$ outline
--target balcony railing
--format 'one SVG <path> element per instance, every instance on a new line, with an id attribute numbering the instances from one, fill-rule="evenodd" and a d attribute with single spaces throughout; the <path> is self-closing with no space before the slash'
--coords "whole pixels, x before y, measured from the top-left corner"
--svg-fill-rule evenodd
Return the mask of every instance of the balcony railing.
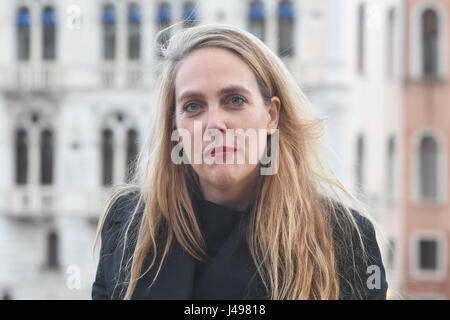
<path id="1" fill-rule="evenodd" d="M 106 64 L 101 67 L 100 74 L 100 82 L 101 86 L 106 87 L 112 87 L 116 85 L 116 77 L 115 66 L 112 64 Z"/>
<path id="2" fill-rule="evenodd" d="M 117 65 L 113 63 L 106 63 L 101 66 L 100 71 L 100 87 L 125 87 L 130 88 L 142 86 L 144 82 L 143 80 L 144 70 L 145 69 L 142 63 L 130 63 L 123 67 Z"/>
<path id="3" fill-rule="evenodd" d="M 34 91 L 48 91 L 52 92 L 61 90 L 63 88 L 70 89 L 71 79 L 63 79 L 63 69 L 65 77 L 73 74 L 78 77 L 77 72 L 73 72 L 75 67 L 63 67 L 52 64 L 45 64 L 34 66 L 27 64 L 19 64 L 12 67 L 0 67 L 0 73 L 2 76 L 0 79 L 0 90 L 23 92 Z M 94 69 L 86 74 L 88 80 L 82 85 L 90 84 L 94 87 L 101 88 L 134 88 L 144 86 L 146 82 L 144 78 L 147 68 L 143 63 L 138 62 L 136 63 L 129 63 L 124 66 L 113 63 L 107 63 L 101 64 L 97 70 Z M 96 83 L 89 80 L 98 78 Z M 75 86 L 79 86 L 78 82 L 75 82 Z M 94 76 L 91 79 L 90 75 Z"/>
<path id="4" fill-rule="evenodd" d="M 142 83 L 142 75 L 143 77 L 142 71 L 142 67 L 139 65 L 132 65 L 127 68 L 127 86 L 130 87 L 140 86 Z"/>
<path id="5" fill-rule="evenodd" d="M 61 74 L 60 69 L 53 65 L 41 65 L 36 67 L 28 65 L 19 65 L 7 69 L 3 71 L 4 76 L 1 85 L 4 89 L 14 91 L 53 91 L 59 89 L 61 86 Z"/>
<path id="6" fill-rule="evenodd" d="M 38 217 L 51 215 L 56 212 L 55 191 L 53 187 L 35 187 L 28 186 L 24 187 L 17 187 L 11 190 L 12 196 L 10 205 L 7 210 L 11 216 L 19 216 Z"/>

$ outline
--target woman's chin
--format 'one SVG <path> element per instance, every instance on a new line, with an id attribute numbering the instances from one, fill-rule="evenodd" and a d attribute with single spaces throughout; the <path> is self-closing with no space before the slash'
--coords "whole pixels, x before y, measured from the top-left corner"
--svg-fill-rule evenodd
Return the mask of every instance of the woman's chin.
<path id="1" fill-rule="evenodd" d="M 207 176 L 207 180 L 209 180 L 211 184 L 216 186 L 219 188 L 226 188 L 230 186 L 235 185 L 237 181 L 236 176 L 235 168 L 231 165 L 215 165 L 206 172 Z"/>

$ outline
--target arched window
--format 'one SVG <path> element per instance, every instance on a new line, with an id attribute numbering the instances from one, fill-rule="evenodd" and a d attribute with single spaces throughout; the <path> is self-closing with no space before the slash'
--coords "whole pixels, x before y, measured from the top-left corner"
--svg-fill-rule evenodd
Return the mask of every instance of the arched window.
<path id="1" fill-rule="evenodd" d="M 41 132 L 41 184 L 53 184 L 53 154 L 54 150 L 53 135 L 52 130 L 46 129 Z"/>
<path id="2" fill-rule="evenodd" d="M 363 73 L 365 68 L 365 23 L 366 19 L 365 12 L 365 6 L 364 4 L 360 4 L 358 8 L 358 25 L 357 23 L 358 28 L 357 47 L 357 68 L 359 73 Z"/>
<path id="3" fill-rule="evenodd" d="M 114 60 L 116 55 L 116 16 L 115 7 L 111 4 L 106 4 L 103 9 L 102 19 L 103 29 L 103 58 L 106 60 Z"/>
<path id="4" fill-rule="evenodd" d="M 257 1 L 253 1 L 250 5 L 249 14 L 248 20 L 249 18 L 249 31 L 263 41 L 265 40 L 265 17 L 264 6 L 262 2 L 258 0 L 255 0 Z"/>
<path id="5" fill-rule="evenodd" d="M 42 22 L 43 30 L 42 28 L 43 40 L 43 60 L 55 60 L 56 56 L 56 30 L 55 13 L 53 7 L 45 7 L 42 12 Z"/>
<path id="6" fill-rule="evenodd" d="M 395 196 L 395 181 L 396 175 L 397 173 L 395 169 L 396 151 L 396 146 L 395 139 L 394 137 L 390 137 L 388 141 L 387 152 L 387 165 L 386 178 L 387 184 L 386 182 L 387 187 L 386 189 L 387 193 L 387 197 L 388 201 L 392 202 L 394 200 Z"/>
<path id="7" fill-rule="evenodd" d="M 183 20 L 183 27 L 186 28 L 192 27 L 196 25 L 197 23 L 197 17 L 194 4 L 189 1 L 184 3 L 183 8 L 182 16 Z"/>
<path id="8" fill-rule="evenodd" d="M 104 129 L 102 133 L 102 182 L 104 186 L 112 185 L 113 181 L 113 167 L 114 147 L 113 134 L 112 130 L 108 129 Z"/>
<path id="9" fill-rule="evenodd" d="M 59 248 L 58 237 L 57 232 L 53 230 L 48 233 L 47 240 L 47 267 L 51 269 L 55 269 L 59 268 L 59 258 L 58 254 Z"/>
<path id="10" fill-rule="evenodd" d="M 140 9 L 138 4 L 133 3 L 129 5 L 128 12 L 128 58 L 131 60 L 140 60 L 141 44 L 140 30 L 141 22 Z"/>
<path id="11" fill-rule="evenodd" d="M 16 131 L 15 144 L 15 151 L 16 156 L 15 160 L 16 168 L 16 184 L 21 185 L 27 184 L 28 170 L 28 137 L 27 132 L 23 129 L 19 129 Z"/>
<path id="12" fill-rule="evenodd" d="M 157 26 L 158 31 L 160 31 L 170 26 L 171 24 L 171 8 L 169 3 L 165 2 L 164 2 L 159 5 L 157 16 Z M 170 32 L 171 31 L 167 30 L 160 34 L 160 36 L 157 40 L 159 44 L 163 47 L 164 47 L 170 37 Z M 159 52 L 160 57 L 161 56 L 161 52 Z"/>
<path id="13" fill-rule="evenodd" d="M 138 152 L 138 138 L 137 131 L 133 129 L 129 129 L 127 133 L 127 158 L 126 179 L 128 183 L 132 177 L 132 169 L 133 171 L 135 166 L 135 162 Z"/>
<path id="14" fill-rule="evenodd" d="M 293 7 L 291 1 L 284 0 L 279 3 L 278 9 L 279 45 L 279 56 L 292 56 L 294 52 L 293 33 L 294 18 Z"/>
<path id="15" fill-rule="evenodd" d="M 431 9 L 428 9 L 423 12 L 421 19 L 422 31 L 422 70 L 424 78 L 433 78 L 437 77 L 438 71 L 438 19 L 437 15 L 435 11 Z"/>
<path id="16" fill-rule="evenodd" d="M 364 138 L 363 136 L 359 136 L 357 140 L 357 144 L 356 165 L 356 190 L 363 192 L 364 190 L 364 180 L 365 152 L 365 143 Z"/>
<path id="17" fill-rule="evenodd" d="M 30 14 L 27 8 L 22 7 L 18 10 L 16 23 L 17 27 L 17 59 L 20 61 L 28 61 L 30 58 Z"/>
<path id="18" fill-rule="evenodd" d="M 438 145 L 436 140 L 431 136 L 427 135 L 422 138 L 420 142 L 419 149 L 420 189 L 421 198 L 425 200 L 436 200 L 438 193 L 437 187 L 438 181 L 438 174 L 437 170 L 438 168 Z"/>

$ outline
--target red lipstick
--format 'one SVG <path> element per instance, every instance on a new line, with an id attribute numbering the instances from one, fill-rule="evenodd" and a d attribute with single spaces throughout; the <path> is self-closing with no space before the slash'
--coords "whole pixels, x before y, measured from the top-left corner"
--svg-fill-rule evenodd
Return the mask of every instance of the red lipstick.
<path id="1" fill-rule="evenodd" d="M 234 153 L 237 149 L 235 147 L 221 146 L 223 147 L 218 146 L 217 147 L 213 147 L 206 150 L 205 153 L 207 156 L 212 157 L 225 157 L 230 155 Z"/>

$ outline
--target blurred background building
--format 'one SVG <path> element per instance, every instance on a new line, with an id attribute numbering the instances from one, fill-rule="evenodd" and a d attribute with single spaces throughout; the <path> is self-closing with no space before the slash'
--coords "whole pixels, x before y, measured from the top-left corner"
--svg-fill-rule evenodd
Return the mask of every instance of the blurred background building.
<path id="1" fill-rule="evenodd" d="M 406 252 L 404 259 L 404 290 L 414 298 L 421 299 L 450 299 L 450 275 L 449 260 L 450 213 L 448 184 L 450 180 L 448 150 L 448 144 L 450 140 L 450 114 L 449 49 L 450 37 L 449 32 L 450 0 L 434 1 L 407 0 L 405 9 L 407 16 L 405 38 L 405 68 L 404 91 L 404 143 L 405 159 L 404 166 L 405 178 L 404 201 L 405 205 L 404 234 L 403 239 Z"/>
<path id="2" fill-rule="evenodd" d="M 450 85 L 448 80 L 450 0 L 315 0 L 249 1 L 63 0 L 2 0 L 0 7 L 0 297 L 6 299 L 89 299 L 98 259 L 92 248 L 97 222 L 111 186 L 128 180 L 130 166 L 144 140 L 152 114 L 159 54 L 156 48 L 156 33 L 164 27 L 182 21 L 178 28 L 216 22 L 238 26 L 255 34 L 280 56 L 310 99 L 315 112 L 326 120 L 325 139 L 331 147 L 332 165 L 341 181 L 366 204 L 388 240 L 381 248 L 393 298 L 450 298 L 449 240 L 450 232 L 450 208 L 448 202 L 448 169 L 447 142 L 450 138 Z"/>

